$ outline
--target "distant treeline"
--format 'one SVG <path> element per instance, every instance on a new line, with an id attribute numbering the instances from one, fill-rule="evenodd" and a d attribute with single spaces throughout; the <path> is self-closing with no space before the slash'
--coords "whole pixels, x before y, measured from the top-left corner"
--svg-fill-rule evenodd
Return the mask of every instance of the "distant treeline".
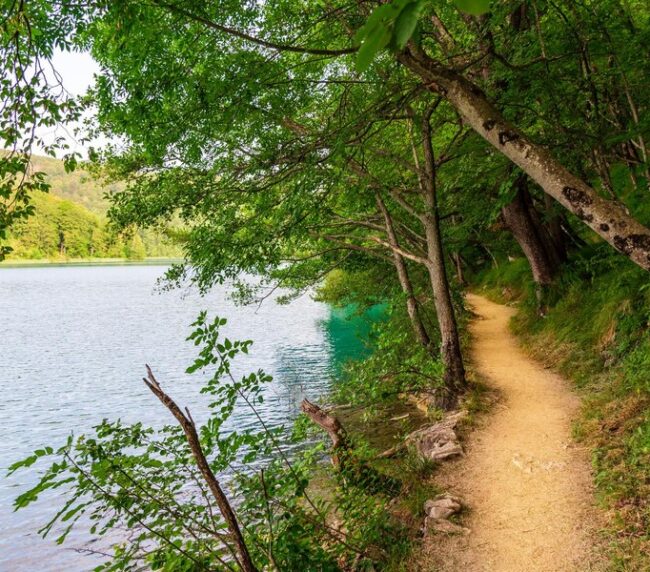
<path id="1" fill-rule="evenodd" d="M 47 174 L 47 180 L 50 185 L 50 193 L 34 193 L 35 215 L 14 226 L 10 233 L 8 243 L 13 249 L 8 259 L 19 259 L 124 258 L 139 260 L 148 257 L 181 257 L 181 248 L 163 235 L 154 231 L 133 229 L 127 232 L 118 232 L 110 227 L 105 214 L 108 207 L 107 193 L 119 191 L 118 187 L 106 187 L 82 169 L 66 172 L 61 160 L 35 156 L 31 160 L 33 169 Z"/>
<path id="2" fill-rule="evenodd" d="M 180 249 L 155 232 L 136 230 L 119 233 L 110 228 L 106 220 L 74 202 L 43 193 L 38 193 L 34 195 L 35 215 L 15 226 L 10 236 L 9 243 L 13 250 L 9 258 L 21 259 L 84 258 L 118 258 L 139 259 L 161 256 L 174 257 L 180 255 Z"/>

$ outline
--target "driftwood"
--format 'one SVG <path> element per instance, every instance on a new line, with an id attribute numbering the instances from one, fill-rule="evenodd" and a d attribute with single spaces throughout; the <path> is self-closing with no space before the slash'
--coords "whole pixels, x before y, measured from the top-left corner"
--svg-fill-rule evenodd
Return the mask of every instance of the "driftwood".
<path id="1" fill-rule="evenodd" d="M 257 569 L 253 563 L 239 526 L 236 516 L 216 477 L 209 466 L 199 439 L 195 424 L 187 408 L 184 413 L 176 403 L 164 392 L 154 376 L 149 366 L 147 365 L 147 378 L 142 378 L 146 385 L 178 421 L 184 432 L 192 454 L 203 477 L 214 497 L 218 507 L 235 542 L 236 548 L 235 557 L 244 572 L 257 572 Z"/>
<path id="2" fill-rule="evenodd" d="M 332 441 L 332 452 L 331 457 L 333 465 L 339 469 L 341 466 L 341 454 L 350 449 L 346 431 L 336 417 L 328 413 L 305 398 L 301 404 L 301 409 L 312 421 L 326 432 Z"/>

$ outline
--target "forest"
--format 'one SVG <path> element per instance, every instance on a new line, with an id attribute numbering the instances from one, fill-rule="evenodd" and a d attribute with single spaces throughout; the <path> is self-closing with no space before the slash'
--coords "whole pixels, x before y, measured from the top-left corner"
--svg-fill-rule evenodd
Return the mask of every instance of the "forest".
<path id="1" fill-rule="evenodd" d="M 109 203 L 106 197 L 119 190 L 119 185 L 104 184 L 81 166 L 73 171 L 66 171 L 63 161 L 36 155 L 30 157 L 30 170 L 44 173 L 49 187 L 48 192 L 36 191 L 30 201 L 35 209 L 34 215 L 15 224 L 7 235 L 6 246 L 12 249 L 4 257 L 9 261 L 64 261 L 108 258 L 138 260 L 148 257 L 178 258 L 182 252 L 180 246 L 172 244 L 172 239 L 166 236 L 167 229 L 118 229 L 110 225 L 106 218 Z"/>
<path id="2" fill-rule="evenodd" d="M 4 0 L 0 17 L 0 145 L 9 151 L 0 157 L 0 252 L 11 257 L 11 241 L 26 225 L 55 224 L 54 181 L 29 161 L 33 150 L 43 148 L 73 172 L 85 158 L 62 141 L 41 141 L 37 127 L 86 120 L 88 159 L 107 185 L 118 185 L 108 198 L 107 216 L 116 233 L 178 226 L 175 238 L 184 260 L 168 269 L 165 285 L 207 291 L 224 283 L 232 284 L 241 303 L 262 303 L 278 291 L 284 304 L 304 294 L 361 313 L 382 304 L 384 315 L 370 335 L 368 357 L 348 364 L 319 403 L 303 400 L 299 417 L 280 428 L 231 429 L 227 420 L 238 402 L 255 412 L 271 377 L 260 369 L 238 378 L 232 364 L 256 349 L 250 340 L 231 340 L 221 333 L 228 316 L 199 315 L 189 337 L 199 353 L 187 373 L 203 372 L 211 416 L 201 425 L 166 393 L 164 379 L 147 366 L 143 386 L 175 420 L 161 429 L 106 419 L 89 435 L 72 437 L 63 445 L 45 447 L 12 466 L 11 472 L 40 468 L 40 482 L 16 498 L 16 509 L 31 504 L 47 491 L 69 489 L 42 533 L 57 530 L 62 543 L 73 526 L 84 526 L 100 537 L 129 529 L 129 540 L 117 543 L 98 570 L 577 570 L 650 570 L 650 161 L 650 8 L 643 0 L 395 0 L 333 1 L 127 0 L 80 3 L 63 0 Z M 88 94 L 78 99 L 63 91 L 50 63 L 55 51 L 87 51 L 101 67 Z M 526 498 L 502 519 L 522 522 L 509 541 L 489 535 L 506 524 L 485 517 L 496 505 L 482 504 L 476 490 Z M 498 471 L 489 462 L 519 429 L 521 446 Z M 535 390 L 538 377 L 548 383 L 517 410 L 522 391 Z M 86 233 L 101 232 L 100 222 L 79 212 Z M 504 479 L 521 466 L 521 489 Z M 92 138 L 100 135 L 113 143 L 94 148 Z M 557 457 L 542 458 L 555 442 Z M 493 434 L 494 450 L 480 447 Z"/>

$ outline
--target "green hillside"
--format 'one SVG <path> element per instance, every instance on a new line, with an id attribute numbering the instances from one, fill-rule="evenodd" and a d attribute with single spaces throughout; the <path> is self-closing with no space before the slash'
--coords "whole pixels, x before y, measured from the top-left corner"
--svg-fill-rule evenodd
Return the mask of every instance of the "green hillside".
<path id="1" fill-rule="evenodd" d="M 85 258 L 113 258 L 142 259 L 146 257 L 180 257 L 181 249 L 159 233 L 149 230 L 135 230 L 127 234 L 118 234 L 109 227 L 105 214 L 109 205 L 106 194 L 120 190 L 117 185 L 105 186 L 81 168 L 69 173 L 65 171 L 62 160 L 33 156 L 32 163 L 34 170 L 45 172 L 50 186 L 50 193 L 35 193 L 33 200 L 35 215 L 15 225 L 8 237 L 8 244 L 13 249 L 7 260 L 37 260 L 48 259 L 61 260 Z"/>
<path id="2" fill-rule="evenodd" d="M 104 194 L 120 190 L 117 185 L 104 186 L 81 166 L 72 172 L 66 172 L 62 161 L 58 159 L 40 156 L 32 156 L 31 163 L 34 170 L 47 173 L 48 182 L 51 186 L 50 193 L 58 197 L 69 200 L 86 208 L 96 214 L 104 215 L 109 205 Z"/>

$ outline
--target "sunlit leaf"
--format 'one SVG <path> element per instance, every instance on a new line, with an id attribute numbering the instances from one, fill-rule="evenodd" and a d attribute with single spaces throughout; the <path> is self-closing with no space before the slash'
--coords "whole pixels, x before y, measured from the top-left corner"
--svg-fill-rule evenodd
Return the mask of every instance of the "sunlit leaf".
<path id="1" fill-rule="evenodd" d="M 488 12 L 490 8 L 490 0 L 454 0 L 457 7 L 462 11 L 468 13 L 472 15 L 479 16 Z"/>

